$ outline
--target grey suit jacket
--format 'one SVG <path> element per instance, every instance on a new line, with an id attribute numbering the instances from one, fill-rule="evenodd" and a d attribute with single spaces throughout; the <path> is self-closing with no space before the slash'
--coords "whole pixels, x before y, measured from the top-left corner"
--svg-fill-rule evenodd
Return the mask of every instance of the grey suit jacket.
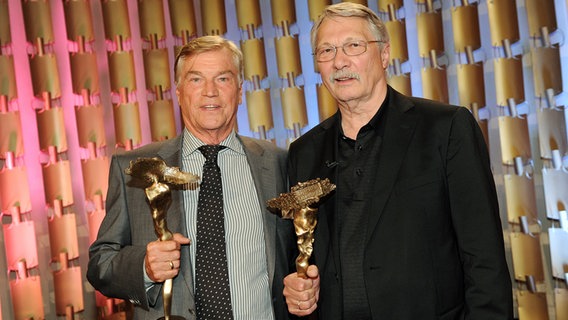
<path id="1" fill-rule="evenodd" d="M 106 203 L 106 215 L 100 227 L 97 240 L 91 245 L 87 276 L 90 283 L 105 296 L 128 300 L 135 305 L 134 318 L 154 320 L 163 316 L 162 285 L 155 285 L 147 293 L 144 286 L 144 260 L 147 243 L 156 240 L 152 218 L 143 188 L 136 186 L 129 176 L 124 173 L 130 162 L 140 157 L 160 157 L 170 166 L 181 167 L 182 135 L 173 139 L 157 143 L 153 143 L 132 151 L 112 157 L 109 179 L 109 187 Z M 295 240 L 292 222 L 278 217 L 266 209 L 266 201 L 287 191 L 286 166 L 286 152 L 269 142 L 245 137 L 238 137 L 243 144 L 264 214 L 264 230 L 266 245 L 267 263 L 276 319 L 289 319 L 282 292 L 282 278 L 292 271 L 296 253 Z M 189 320 L 195 318 L 194 282 L 191 270 L 188 246 L 182 246 L 180 272 L 173 282 L 173 291 L 172 314 L 182 316 Z M 180 191 L 172 190 L 172 203 L 167 215 L 167 225 L 170 230 L 187 236 L 186 219 L 183 210 L 183 198 Z"/>

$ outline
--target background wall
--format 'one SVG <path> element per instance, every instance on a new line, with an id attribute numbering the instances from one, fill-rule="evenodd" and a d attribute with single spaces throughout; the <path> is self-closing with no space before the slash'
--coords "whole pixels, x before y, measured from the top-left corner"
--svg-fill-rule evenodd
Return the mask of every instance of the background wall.
<path id="1" fill-rule="evenodd" d="M 282 147 L 332 113 L 335 107 L 319 87 L 320 77 L 314 69 L 309 38 L 311 19 L 322 5 L 339 1 L 290 0 L 46 1 L 0 0 L 0 206 L 3 226 L 0 241 L 0 285 L 0 315 L 5 319 L 30 317 L 53 319 L 73 314 L 77 319 L 120 318 L 124 303 L 97 295 L 85 278 L 88 249 L 103 215 L 109 155 L 180 133 L 181 122 L 173 88 L 172 69 L 176 47 L 198 34 L 219 33 L 239 43 L 248 57 L 244 101 L 238 112 L 238 133 L 271 140 Z M 391 84 L 402 92 L 468 106 L 485 129 L 498 190 L 509 264 L 515 283 L 514 297 L 521 319 L 568 319 L 566 284 L 568 268 L 568 223 L 564 222 L 568 199 L 566 114 L 568 53 L 565 41 L 568 28 L 566 0 L 520 0 L 440 1 L 412 0 L 356 1 L 367 5 L 393 26 L 406 28 L 390 41 L 398 46 L 393 55 Z M 478 16 L 460 29 L 455 14 L 466 6 L 474 8 Z M 469 63 L 481 70 L 481 79 L 459 77 Z M 468 50 L 454 44 L 475 43 Z M 170 10 L 171 5 L 185 10 Z"/>

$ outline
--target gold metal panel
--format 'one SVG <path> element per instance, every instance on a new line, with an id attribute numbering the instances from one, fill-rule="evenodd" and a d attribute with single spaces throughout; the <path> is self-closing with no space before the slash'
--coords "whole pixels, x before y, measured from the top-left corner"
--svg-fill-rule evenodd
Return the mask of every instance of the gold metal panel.
<path id="1" fill-rule="evenodd" d="M 557 320 L 568 319 L 568 289 L 562 288 L 555 288 L 554 291 L 556 318 Z"/>
<path id="2" fill-rule="evenodd" d="M 441 13 L 437 11 L 427 12 L 418 14 L 416 19 L 418 35 L 419 55 L 422 57 L 429 57 L 431 50 L 435 50 L 438 54 L 444 52 L 444 44 L 442 22 L 442 18 Z"/>
<path id="3" fill-rule="evenodd" d="M 433 68 L 422 68 L 421 70 L 423 94 L 421 95 L 425 98 L 447 103 L 449 102 L 449 98 L 447 80 L 447 74 L 445 69 Z"/>
<path id="4" fill-rule="evenodd" d="M 168 50 L 166 47 L 161 49 L 143 50 L 144 69 L 147 89 L 152 91 L 157 86 L 161 86 L 163 91 L 171 89 L 170 68 L 169 63 Z"/>
<path id="5" fill-rule="evenodd" d="M 97 238 L 98 231 L 105 215 L 106 214 L 104 209 L 96 209 L 98 210 L 94 210 L 87 213 L 89 237 L 89 245 L 91 245 Z"/>
<path id="6" fill-rule="evenodd" d="M 45 110 L 37 111 L 37 124 L 40 146 L 40 150 L 47 151 L 49 146 L 56 146 L 58 154 L 59 153 L 67 151 L 68 147 L 65 129 L 65 122 L 62 107 L 56 107 Z"/>
<path id="7" fill-rule="evenodd" d="M 476 102 L 480 108 L 486 105 L 486 101 L 484 85 L 484 76 L 483 65 L 481 64 L 458 64 L 456 68 L 457 74 L 458 92 L 460 105 L 468 106 Z"/>
<path id="8" fill-rule="evenodd" d="M 298 39 L 296 36 L 285 36 L 278 38 L 274 38 L 276 51 L 277 55 L 277 64 L 280 78 L 287 78 L 287 73 L 291 73 L 298 77 L 302 72 L 300 58 L 300 53 Z"/>
<path id="9" fill-rule="evenodd" d="M 131 37 L 131 33 L 129 21 L 128 8 L 126 0 L 104 0 L 101 1 L 103 12 L 104 25 L 105 33 L 105 38 L 113 40 L 117 36 L 121 36 L 122 38 L 127 39 Z"/>
<path id="10" fill-rule="evenodd" d="M 504 183 L 505 191 L 508 222 L 512 224 L 519 223 L 519 217 L 526 216 L 529 221 L 536 221 L 537 217 L 536 197 L 535 192 L 534 181 L 526 176 L 512 175 L 506 174 L 504 177 Z"/>
<path id="11" fill-rule="evenodd" d="M 14 319 L 45 319 L 44 309 L 41 286 L 41 280 L 39 276 L 35 276 L 25 277 L 10 281 L 10 291 L 14 313 Z"/>
<path id="12" fill-rule="evenodd" d="M 250 130 L 255 132 L 259 132 L 259 127 L 264 127 L 266 131 L 272 129 L 274 125 L 273 120 L 270 97 L 270 90 L 257 90 L 253 91 L 246 91 L 246 101 Z"/>
<path id="13" fill-rule="evenodd" d="M 457 52 L 465 52 L 465 47 L 470 47 L 474 50 L 481 47 L 480 30 L 479 26 L 478 9 L 477 5 L 475 2 L 474 4 L 465 6 L 454 7 L 451 9 L 453 36 L 454 34 L 454 50 Z"/>
<path id="14" fill-rule="evenodd" d="M 403 62 L 408 60 L 408 53 L 406 31 L 405 19 L 400 19 L 402 20 L 386 21 L 385 25 L 390 38 L 390 55 L 391 61 L 397 59 Z"/>
<path id="15" fill-rule="evenodd" d="M 520 58 L 496 58 L 494 62 L 495 84 L 496 88 L 497 104 L 501 106 L 507 106 L 508 104 L 507 100 L 510 98 L 514 99 L 516 104 L 520 104 L 525 100 L 523 80 L 522 59 Z"/>
<path id="16" fill-rule="evenodd" d="M 201 8 L 202 27 L 204 35 L 224 35 L 227 31 L 224 0 L 200 0 Z"/>
<path id="17" fill-rule="evenodd" d="M 311 21 L 315 21 L 323 11 L 325 7 L 331 4 L 331 0 L 308 0 L 308 2 L 309 16 Z"/>
<path id="18" fill-rule="evenodd" d="M 193 0 L 168 0 L 169 10 L 172 32 L 175 36 L 179 37 L 183 37 L 183 33 L 187 33 L 189 36 L 197 34 L 197 31 L 195 13 L 193 2 Z"/>
<path id="19" fill-rule="evenodd" d="M 108 188 L 108 179 L 110 166 L 108 157 L 100 157 L 97 158 L 82 160 L 81 165 L 83 177 L 83 183 L 86 199 L 93 201 L 96 196 L 100 196 L 104 199 L 106 199 Z"/>
<path id="20" fill-rule="evenodd" d="M 41 38 L 44 43 L 52 43 L 54 40 L 53 30 L 49 0 L 37 0 L 33 1 L 21 1 L 24 18 L 27 40 L 32 43 L 35 43 L 37 38 Z"/>
<path id="21" fill-rule="evenodd" d="M 64 160 L 42 166 L 42 170 L 44 179 L 44 189 L 46 201 L 47 204 L 52 204 L 57 200 L 61 200 L 63 206 L 65 207 L 73 204 L 73 198 L 70 165 L 68 160 Z"/>
<path id="22" fill-rule="evenodd" d="M 68 260 L 71 260 L 79 257 L 78 241 L 77 232 L 76 215 L 72 213 L 65 214 L 53 215 L 48 220 L 48 225 L 50 244 L 51 259 L 54 261 L 59 261 L 60 263 L 61 253 L 67 253 Z"/>
<path id="23" fill-rule="evenodd" d="M 410 96 L 412 95 L 411 82 L 410 76 L 407 74 L 401 74 L 399 75 L 392 75 L 387 79 L 388 84 L 396 90 L 403 94 Z"/>
<path id="24" fill-rule="evenodd" d="M 319 118 L 320 122 L 328 118 L 337 112 L 338 108 L 337 103 L 335 99 L 331 94 L 325 85 L 321 84 L 316 84 L 317 96 L 317 102 L 319 114 Z"/>
<path id="25" fill-rule="evenodd" d="M 138 102 L 134 103 L 127 103 L 115 105 L 113 106 L 114 124 L 116 139 L 116 143 L 119 145 L 126 146 L 131 139 L 133 147 L 141 143 L 141 131 L 139 109 Z"/>
<path id="26" fill-rule="evenodd" d="M 96 94 L 100 92 L 98 68 L 96 53 L 92 52 L 79 52 L 75 53 L 70 53 L 70 60 L 73 88 L 73 92 L 76 94 L 80 94 L 84 88 L 91 93 Z"/>
<path id="27" fill-rule="evenodd" d="M 158 141 L 175 137 L 177 135 L 175 118 L 172 100 L 157 100 L 157 101 L 148 101 L 149 114 L 151 131 L 151 136 L 153 141 Z"/>
<path id="28" fill-rule="evenodd" d="M 109 53 L 108 58 L 111 82 L 111 91 L 118 92 L 120 88 L 126 88 L 130 91 L 136 91 L 136 83 L 134 63 L 133 52 L 131 51 L 116 51 Z"/>
<path id="29" fill-rule="evenodd" d="M 78 266 L 67 268 L 66 266 L 60 270 L 53 273 L 53 278 L 55 297 L 55 304 L 56 314 L 65 316 L 67 307 L 72 306 L 73 308 L 73 312 L 76 313 L 84 310 L 82 279 L 81 274 L 81 268 Z"/>
<path id="30" fill-rule="evenodd" d="M 525 3 L 526 9 L 529 28 L 529 35 L 535 37 L 541 36 L 541 27 L 547 27 L 549 33 L 553 32 L 557 29 L 556 12 L 555 14 L 554 0 L 526 0 Z"/>
<path id="31" fill-rule="evenodd" d="M 7 212 L 14 207 L 19 207 L 19 211 L 23 213 L 32 211 L 31 200 L 28 181 L 28 177 L 26 167 L 12 167 L 14 168 L 0 170 L 0 188 L 3 192 L 0 192 L 0 210 L 3 212 Z"/>
<path id="32" fill-rule="evenodd" d="M 259 0 L 235 0 L 237 16 L 238 24 L 241 29 L 246 30 L 248 25 L 252 25 L 254 28 L 258 28 L 262 24 L 261 13 L 259 4 Z"/>
<path id="33" fill-rule="evenodd" d="M 0 73 L 0 95 L 7 96 L 8 100 L 16 99 L 17 95 L 17 91 L 15 73 L 13 55 L 0 55 L 0 70 L 2 70 Z"/>
<path id="34" fill-rule="evenodd" d="M 91 10 L 90 1 L 86 0 L 69 0 L 67 1 L 63 1 L 65 14 L 67 36 L 69 40 L 76 41 L 77 38 L 82 37 L 88 42 L 93 41 L 94 39 L 94 34 Z"/>
<path id="35" fill-rule="evenodd" d="M 532 235 L 516 232 L 511 232 L 510 236 L 514 275 L 515 279 L 522 282 L 526 281 L 526 276 L 533 276 L 536 282 L 544 282 L 544 272 L 541 253 L 539 234 Z"/>
<path id="36" fill-rule="evenodd" d="M 519 32 L 516 3 L 515 5 L 515 0 L 489 0 L 487 3 L 492 45 L 495 46 L 503 46 L 503 40 L 509 40 L 512 44 L 520 39 Z"/>
<path id="37" fill-rule="evenodd" d="M 568 231 L 561 228 L 549 228 L 548 232 L 550 247 L 551 266 L 552 272 L 552 277 L 559 279 L 566 279 L 566 275 L 568 272 Z"/>
<path id="38" fill-rule="evenodd" d="M 22 156 L 24 150 L 22 129 L 20 116 L 19 111 L 13 111 L 4 113 L 0 112 L 0 159 L 3 158 L 6 152 L 13 152 L 16 157 Z"/>
<path id="39" fill-rule="evenodd" d="M 367 0 L 342 0 L 342 2 L 350 2 L 360 4 L 366 6 L 367 6 Z"/>
<path id="40" fill-rule="evenodd" d="M 102 105 L 86 105 L 84 106 L 77 106 L 75 114 L 77 126 L 79 145 L 83 148 L 88 148 L 90 143 L 94 143 L 97 148 L 106 146 L 106 139 L 104 123 L 103 109 Z"/>
<path id="41" fill-rule="evenodd" d="M 299 87 L 290 87 L 288 88 L 284 88 L 280 90 L 281 95 L 284 123 L 286 128 L 292 130 L 294 129 L 294 124 L 299 124 L 300 128 L 306 126 L 308 122 L 307 119 L 307 114 L 303 88 Z"/>
<path id="42" fill-rule="evenodd" d="M 146 39 L 150 39 L 152 35 L 156 35 L 159 40 L 166 38 L 165 17 L 164 15 L 163 2 L 162 0 L 138 0 L 138 10 L 140 22 L 140 29 L 141 37 Z"/>
<path id="43" fill-rule="evenodd" d="M 547 169 L 542 171 L 545 203 L 546 203 L 547 219 L 560 220 L 560 211 L 568 209 L 568 173 L 562 170 Z"/>
<path id="44" fill-rule="evenodd" d="M 0 0 L 0 46 L 3 46 L 7 44 L 11 43 L 11 35 L 10 26 L 9 11 L 8 2 L 5 0 Z"/>
<path id="45" fill-rule="evenodd" d="M 34 221 L 19 221 L 15 223 L 13 219 L 11 224 L 3 224 L 3 226 L 7 265 L 7 269 L 13 271 L 18 270 L 18 265 L 20 261 L 25 261 L 26 267 L 29 268 L 34 268 L 38 266 L 38 254 L 35 230 Z"/>
<path id="46" fill-rule="evenodd" d="M 243 52 L 244 58 L 244 78 L 247 80 L 252 81 L 254 76 L 258 76 L 260 80 L 264 79 L 268 76 L 267 71 L 263 40 L 259 38 L 254 38 L 256 39 L 251 39 L 241 42 L 241 48 Z"/>
<path id="47" fill-rule="evenodd" d="M 41 96 L 45 92 L 49 92 L 52 98 L 59 98 L 61 95 L 60 81 L 56 58 L 54 54 L 50 53 L 49 54 L 30 56 L 30 68 L 35 96 Z"/>
<path id="48" fill-rule="evenodd" d="M 552 150 L 559 150 L 560 154 L 563 155 L 568 151 L 567 132 L 565 119 L 563 110 L 546 108 L 537 108 L 538 130 L 539 135 L 540 155 L 543 158 L 548 159 L 552 159 Z"/>
<path id="49" fill-rule="evenodd" d="M 546 299 L 546 294 L 540 292 L 534 293 L 524 290 L 518 290 L 517 293 L 518 309 L 518 313 L 519 319 L 534 320 L 549 320 L 547 300 Z"/>
<path id="50" fill-rule="evenodd" d="M 501 141 L 502 162 L 503 164 L 514 165 L 514 159 L 517 157 L 521 157 L 525 160 L 531 158 L 531 152 L 529 134 L 527 120 L 526 118 L 521 118 L 505 116 L 498 117 L 500 143 Z"/>
<path id="51" fill-rule="evenodd" d="M 282 24 L 289 25 L 296 23 L 295 5 L 293 1 L 270 0 L 271 6 L 273 22 L 273 25 L 281 26 Z"/>
<path id="52" fill-rule="evenodd" d="M 401 8 L 403 5 L 403 0 L 378 0 L 378 7 L 379 11 L 388 12 L 389 12 L 389 5 L 393 5 L 396 10 Z"/>
<path id="53" fill-rule="evenodd" d="M 560 52 L 558 47 L 539 47 L 531 49 L 531 53 L 533 68 L 533 76 L 535 91 L 535 95 L 541 97 L 546 96 L 546 90 L 552 88 L 555 95 L 562 92 L 563 83 L 562 78 L 562 71 L 560 61 Z"/>

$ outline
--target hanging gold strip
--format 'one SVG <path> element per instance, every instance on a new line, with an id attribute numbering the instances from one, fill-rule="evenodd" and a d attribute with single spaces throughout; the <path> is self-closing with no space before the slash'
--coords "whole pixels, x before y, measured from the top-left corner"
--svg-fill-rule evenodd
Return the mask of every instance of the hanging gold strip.
<path id="1" fill-rule="evenodd" d="M 400 20 L 390 21 L 385 22 L 385 25 L 390 38 L 390 55 L 391 61 L 397 59 L 401 62 L 408 61 L 408 53 L 406 31 L 405 19 Z"/>
<path id="2" fill-rule="evenodd" d="M 480 30 L 479 25 L 478 8 L 476 3 L 471 5 L 455 7 L 451 8 L 452 26 L 454 38 L 454 50 L 461 53 L 464 52 L 466 47 L 470 47 L 475 50 L 481 47 Z"/>
<path id="3" fill-rule="evenodd" d="M 526 281 L 526 276 L 533 276 L 537 283 L 544 281 L 544 272 L 542 264 L 540 242 L 538 234 L 536 235 L 532 235 L 516 232 L 512 232 L 510 236 L 511 238 L 511 245 L 514 275 L 515 279 L 522 282 Z M 530 317 L 526 319 L 531 319 Z"/>
<path id="4" fill-rule="evenodd" d="M 535 189 L 533 180 L 525 176 L 511 175 L 504 175 L 504 182 L 507 212 L 508 222 L 512 224 L 519 224 L 519 218 L 523 216 L 527 217 L 528 221 L 536 221 L 538 218 L 537 213 Z"/>
<path id="5" fill-rule="evenodd" d="M 558 47 L 537 47 L 531 49 L 531 53 L 533 69 L 533 75 L 535 94 L 538 97 L 542 97 L 546 96 L 546 90 L 553 88 L 555 96 L 563 91 L 562 70 L 560 60 L 560 51 Z"/>
<path id="6" fill-rule="evenodd" d="M 109 60 L 108 59 L 109 65 L 111 85 L 111 90 L 114 92 L 119 92 L 119 89 L 123 88 L 127 88 L 129 92 L 136 90 L 136 84 L 133 53 L 132 51 L 115 51 L 108 54 Z"/>
<path id="7" fill-rule="evenodd" d="M 116 38 L 116 36 L 120 36 L 124 39 L 129 39 L 131 36 L 130 26 L 129 21 L 128 8 L 126 0 L 104 0 L 106 1 L 101 1 L 103 12 L 105 35 L 106 39 L 110 39 L 112 40 Z"/>
<path id="8" fill-rule="evenodd" d="M 81 269 L 80 266 L 72 266 L 74 267 L 64 268 L 61 270 L 53 272 L 53 279 L 55 298 L 55 307 L 57 315 L 66 315 L 66 311 L 68 307 L 72 307 L 73 313 L 77 313 L 84 310 L 84 305 L 82 281 Z"/>
<path id="9" fill-rule="evenodd" d="M 50 146 L 56 147 L 58 153 L 66 152 L 68 148 L 67 140 L 65 130 L 65 122 L 63 114 L 63 107 L 55 107 L 50 109 L 38 111 L 37 114 L 37 124 L 40 147 L 42 151 L 46 152 Z"/>
<path id="10" fill-rule="evenodd" d="M 465 106 L 469 106 L 476 102 L 480 108 L 486 105 L 486 101 L 484 85 L 484 77 L 483 64 L 479 63 L 480 64 L 458 64 L 456 68 L 457 74 L 458 93 L 459 97 L 460 105 Z"/>
<path id="11" fill-rule="evenodd" d="M 0 187 L 2 191 L 0 194 L 0 210 L 3 212 L 9 212 L 12 207 L 19 207 L 19 211 L 23 213 L 32 211 L 31 199 L 29 188 L 27 171 L 26 167 L 12 167 L 14 168 L 0 170 Z"/>
<path id="12" fill-rule="evenodd" d="M 431 12 L 426 12 L 418 14 L 416 19 L 418 35 L 419 55 L 422 57 L 429 57 L 430 51 L 434 49 L 437 53 L 441 53 L 445 51 L 444 44 L 441 12 L 436 11 Z"/>
<path id="13" fill-rule="evenodd" d="M 144 68 L 147 90 L 153 90 L 156 86 L 161 86 L 163 91 L 171 89 L 170 70 L 168 52 L 168 48 L 164 48 L 160 49 L 155 49 L 143 50 Z"/>
<path id="14" fill-rule="evenodd" d="M 25 23 L 26 35 L 28 42 L 35 43 L 37 38 L 41 38 L 45 44 L 54 42 L 53 28 L 52 23 L 50 6 L 48 0 L 37 0 L 33 1 L 21 1 Z"/>
<path id="15" fill-rule="evenodd" d="M 0 112 L 0 157 L 2 159 L 7 152 L 13 152 L 16 157 L 22 156 L 24 151 L 23 138 L 21 122 L 20 115 L 19 111 L 13 111 L 4 113 Z"/>
<path id="16" fill-rule="evenodd" d="M 83 184 L 86 198 L 92 202 L 97 196 L 101 196 L 103 200 L 106 199 L 108 188 L 108 184 L 109 168 L 110 166 L 108 157 L 100 157 L 98 158 L 82 160 L 81 165 L 83 177 Z"/>
<path id="17" fill-rule="evenodd" d="M 94 52 L 78 52 L 76 53 L 70 53 L 70 60 L 73 88 L 73 92 L 76 94 L 80 94 L 84 89 L 88 90 L 92 94 L 97 94 L 100 92 L 98 68 L 96 53 Z"/>
<path id="18" fill-rule="evenodd" d="M 389 12 L 389 5 L 390 5 L 394 6 L 395 10 L 396 10 L 400 9 L 403 5 L 403 0 L 378 0 L 378 7 L 379 11 L 385 12 Z"/>
<path id="19" fill-rule="evenodd" d="M 331 0 L 308 0 L 308 2 L 309 16 L 311 21 L 315 21 L 323 11 L 325 7 L 326 7 L 331 4 Z"/>
<path id="20" fill-rule="evenodd" d="M 300 52 L 299 48 L 298 39 L 296 36 L 283 36 L 285 37 L 276 38 L 274 39 L 276 48 L 277 58 L 278 73 L 280 78 L 287 78 L 287 74 L 290 73 L 296 76 L 300 75 L 302 73 L 300 59 Z"/>
<path id="21" fill-rule="evenodd" d="M 4 46 L 11 43 L 11 35 L 10 26 L 9 11 L 8 2 L 5 0 L 0 0 L 0 46 Z M 1 67 L 0 70 L 4 70 Z"/>
<path id="22" fill-rule="evenodd" d="M 446 70 L 437 68 L 421 68 L 422 84 L 422 88 L 423 92 L 422 96 L 427 99 L 430 99 L 446 103 L 449 103 L 449 99 Z"/>
<path id="23" fill-rule="evenodd" d="M 393 75 L 388 78 L 388 84 L 396 90 L 403 94 L 410 96 L 412 95 L 411 82 L 410 76 L 407 74 L 402 74 L 400 75 Z"/>
<path id="24" fill-rule="evenodd" d="M 328 118 L 337 112 L 338 108 L 337 103 L 335 99 L 331 94 L 325 85 L 321 84 L 316 84 L 317 96 L 317 102 L 319 114 L 319 118 L 320 122 Z"/>
<path id="25" fill-rule="evenodd" d="M 171 22 L 172 32 L 175 36 L 182 38 L 186 32 L 190 36 L 195 35 L 197 31 L 195 16 L 195 12 L 193 2 L 193 0 L 168 0 L 170 18 Z"/>
<path id="26" fill-rule="evenodd" d="M 532 159 L 527 119 L 525 118 L 521 118 L 505 116 L 498 117 L 500 143 L 501 141 L 502 163 L 508 165 L 514 165 L 514 159 L 520 156 L 523 160 Z"/>
<path id="27" fill-rule="evenodd" d="M 503 46 L 503 40 L 509 40 L 512 44 L 520 39 L 517 14 L 517 9 L 515 4 L 515 0 L 492 0 L 487 2 L 490 29 L 491 33 L 492 46 Z"/>
<path id="28" fill-rule="evenodd" d="M 272 112 L 271 107 L 270 94 L 270 90 L 256 90 L 254 91 L 246 91 L 246 101 L 250 130 L 254 132 L 258 132 L 260 127 L 264 127 L 266 131 L 271 130 L 274 126 Z"/>
<path id="29" fill-rule="evenodd" d="M 537 108 L 538 134 L 539 137 L 540 153 L 541 158 L 548 159 L 552 159 L 552 150 L 559 150 L 561 155 L 565 155 L 568 150 L 567 133 L 564 110 L 547 108 Z"/>
<path id="30" fill-rule="evenodd" d="M 173 104 L 172 100 L 158 100 L 154 101 L 148 101 L 149 114 L 151 131 L 151 136 L 153 141 L 159 141 L 172 138 L 176 136 L 176 132 L 175 117 L 173 108 Z"/>
<path id="31" fill-rule="evenodd" d="M 48 54 L 30 56 L 30 69 L 32 77 L 32 81 L 34 90 L 34 95 L 37 97 L 41 96 L 44 92 L 49 92 L 51 97 L 54 99 L 60 98 L 61 94 L 60 80 L 59 75 L 56 58 L 54 54 L 50 53 Z"/>
<path id="32" fill-rule="evenodd" d="M 527 15 L 529 30 L 529 35 L 535 37 L 541 36 L 541 28 L 546 27 L 549 33 L 554 32 L 557 28 L 556 12 L 555 11 L 554 0 L 526 0 L 525 3 Z"/>
<path id="33" fill-rule="evenodd" d="M 300 128 L 306 126 L 308 122 L 307 119 L 307 114 L 303 88 L 299 87 L 288 87 L 280 90 L 281 96 L 283 114 L 284 122 L 286 128 L 292 130 L 294 129 L 294 124 L 299 124 Z"/>
<path id="34" fill-rule="evenodd" d="M 86 105 L 76 107 L 76 113 L 75 111 L 77 127 L 79 144 L 83 148 L 88 148 L 90 143 L 94 143 L 97 148 L 106 146 L 106 138 L 104 124 L 103 108 L 102 105 Z"/>
<path id="35" fill-rule="evenodd" d="M 247 26 L 251 25 L 255 28 L 258 28 L 262 23 L 260 8 L 259 4 L 259 0 L 235 0 L 236 6 L 238 24 L 241 29 L 246 30 Z"/>
<path id="36" fill-rule="evenodd" d="M 117 145 L 124 146 L 128 145 L 128 141 L 131 140 L 133 146 L 139 145 L 142 142 L 139 110 L 138 102 L 134 103 L 128 103 L 118 104 L 113 106 L 114 122 L 116 141 Z"/>
<path id="37" fill-rule="evenodd" d="M 90 0 L 74 0 L 70 1 L 63 1 L 65 13 L 67 36 L 69 40 L 76 41 L 77 38 L 82 37 L 84 38 L 86 42 L 90 42 L 94 40 L 94 35 L 92 17 L 90 4 Z"/>
<path id="38" fill-rule="evenodd" d="M 497 99 L 497 104 L 501 106 L 508 106 L 507 100 L 513 98 L 516 104 L 520 104 L 525 100 L 523 78 L 522 61 L 520 57 L 518 58 L 500 58 L 494 59 L 494 63 L 495 83 Z"/>
<path id="39" fill-rule="evenodd" d="M 224 35 L 227 31 L 226 21 L 224 0 L 200 0 L 201 8 L 201 16 L 202 20 L 203 32 L 206 35 Z"/>
<path id="40" fill-rule="evenodd" d="M 17 95 L 17 91 L 15 73 L 13 55 L 0 55 L 0 95 L 7 96 L 8 100 L 16 99 Z"/>
<path id="41" fill-rule="evenodd" d="M 264 46 L 263 40 L 260 38 L 246 40 L 241 42 L 241 47 L 243 52 L 244 58 L 244 78 L 247 80 L 252 81 L 254 76 L 258 76 L 260 81 L 268 76 L 265 57 Z"/>
<path id="42" fill-rule="evenodd" d="M 42 167 L 44 182 L 44 188 L 46 203 L 49 204 L 53 204 L 55 200 L 61 201 L 63 208 L 73 204 L 73 193 L 72 189 L 70 165 L 69 161 L 64 160 L 48 164 Z"/>
<path id="43" fill-rule="evenodd" d="M 296 18 L 294 1 L 271 0 L 272 21 L 274 26 L 291 25 L 296 22 Z"/>
<path id="44" fill-rule="evenodd" d="M 156 39 L 161 40 L 166 38 L 165 18 L 162 0 L 138 0 L 138 11 L 140 23 L 140 29 L 141 37 L 145 39 L 150 39 L 154 34 L 158 38 Z"/>

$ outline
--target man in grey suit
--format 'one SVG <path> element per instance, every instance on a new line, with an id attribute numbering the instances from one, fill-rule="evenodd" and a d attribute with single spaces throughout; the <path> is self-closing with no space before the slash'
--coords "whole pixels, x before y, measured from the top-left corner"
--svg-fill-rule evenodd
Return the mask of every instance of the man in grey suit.
<path id="1" fill-rule="evenodd" d="M 241 103 L 243 59 L 242 54 L 233 43 L 218 36 L 207 36 L 192 40 L 181 49 L 176 59 L 176 91 L 185 127 L 181 135 L 173 139 L 151 144 L 112 158 L 105 218 L 101 225 L 97 239 L 91 246 L 87 277 L 91 284 L 104 295 L 128 300 L 134 304 L 134 318 L 154 320 L 164 315 L 162 295 L 162 285 L 165 280 L 173 278 L 173 299 L 170 314 L 197 320 L 195 295 L 196 259 L 196 217 L 199 188 L 184 190 L 172 190 L 172 203 L 167 214 L 167 225 L 174 235 L 172 240 L 158 241 L 144 190 L 134 185 L 132 179 L 124 172 L 132 160 L 142 157 L 160 157 L 167 165 L 201 176 L 205 159 L 198 149 L 202 145 L 220 145 L 224 148 L 218 153 L 218 164 L 222 177 L 224 226 L 233 319 L 288 319 L 289 315 L 284 301 L 282 279 L 293 267 L 296 250 L 293 227 L 290 220 L 281 219 L 267 210 L 266 201 L 287 191 L 286 172 L 286 153 L 269 142 L 240 136 L 235 133 L 237 107 Z"/>

